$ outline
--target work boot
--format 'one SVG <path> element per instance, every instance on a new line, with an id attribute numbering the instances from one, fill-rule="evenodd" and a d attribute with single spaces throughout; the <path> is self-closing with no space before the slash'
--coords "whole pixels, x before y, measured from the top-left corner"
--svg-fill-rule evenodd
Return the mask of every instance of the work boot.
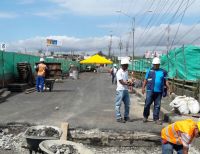
<path id="1" fill-rule="evenodd" d="M 133 122 L 133 119 L 131 119 L 128 117 L 124 117 L 124 120 L 127 122 Z"/>
<path id="2" fill-rule="evenodd" d="M 148 119 L 144 117 L 143 119 L 143 123 L 149 122 L 148 121 Z"/>
<path id="3" fill-rule="evenodd" d="M 124 123 L 126 122 L 124 119 L 120 118 L 116 120 L 117 122 Z"/>
<path id="4" fill-rule="evenodd" d="M 158 120 L 155 120 L 154 123 L 158 125 L 162 125 L 162 121 Z"/>

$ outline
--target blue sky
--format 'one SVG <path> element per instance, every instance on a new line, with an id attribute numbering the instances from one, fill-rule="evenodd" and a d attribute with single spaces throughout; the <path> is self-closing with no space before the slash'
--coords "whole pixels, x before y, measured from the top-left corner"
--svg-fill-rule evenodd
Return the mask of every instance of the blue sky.
<path id="1" fill-rule="evenodd" d="M 110 35 L 112 32 L 112 50 L 115 50 L 115 53 L 119 53 L 118 46 L 120 39 L 124 45 L 123 52 L 125 55 L 125 48 L 126 44 L 130 44 L 128 47 L 131 53 L 132 47 L 132 38 L 130 33 L 131 29 L 131 23 L 132 19 L 127 16 L 135 17 L 136 21 L 135 30 L 135 42 L 136 54 L 140 55 L 149 50 L 166 50 L 166 40 L 167 35 L 170 37 L 171 48 L 176 46 L 180 46 L 183 44 L 189 44 L 198 37 L 197 32 L 200 28 L 199 23 L 195 24 L 200 20 L 199 15 L 199 11 L 200 3 L 196 0 L 186 0 L 184 1 L 178 0 L 105 0 L 26 0 L 1 0 L 0 5 L 0 42 L 6 43 L 9 50 L 17 51 L 24 50 L 36 51 L 40 48 L 45 48 L 45 40 L 48 38 L 56 39 L 62 43 L 61 48 L 67 52 L 70 50 L 89 53 L 101 50 L 107 52 L 110 39 Z M 170 33 L 168 35 L 166 29 L 170 22 Z M 191 31 L 188 35 L 181 39 L 187 31 Z M 120 9 L 125 14 L 115 12 Z M 199 43 L 198 39 L 195 44 L 196 45 L 200 44 Z M 177 40 L 173 44 L 173 39 Z M 163 38 L 162 41 L 158 39 Z M 186 11 L 184 15 L 184 10 Z"/>

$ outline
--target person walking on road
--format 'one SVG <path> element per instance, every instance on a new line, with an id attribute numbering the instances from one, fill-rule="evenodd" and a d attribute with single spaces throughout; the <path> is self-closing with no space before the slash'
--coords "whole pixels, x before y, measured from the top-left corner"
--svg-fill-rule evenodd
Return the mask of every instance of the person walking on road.
<path id="1" fill-rule="evenodd" d="M 112 83 L 112 84 L 116 84 L 116 76 L 117 70 L 118 72 L 117 66 L 118 65 L 114 64 L 112 69 L 111 69 Z"/>
<path id="2" fill-rule="evenodd" d="M 143 116 L 144 117 L 143 122 L 147 122 L 148 121 L 148 117 L 150 114 L 150 107 L 153 102 L 154 102 L 153 119 L 157 125 L 158 124 L 160 125 L 163 123 L 159 120 L 159 116 L 161 103 L 162 96 L 166 95 L 166 90 L 164 89 L 168 89 L 170 92 L 169 85 L 169 84 L 167 80 L 167 72 L 164 70 L 160 68 L 160 59 L 157 57 L 155 57 L 152 62 L 153 66 L 153 67 L 146 72 L 145 80 L 144 80 L 142 88 L 142 92 L 144 95 L 145 91 L 145 86 L 146 88 L 146 98 L 144 107 Z"/>
<path id="3" fill-rule="evenodd" d="M 191 119 L 187 119 L 187 120 L 178 121 L 174 123 L 167 126 L 168 127 L 163 128 L 161 132 L 162 146 L 162 154 L 173 154 L 174 149 L 177 153 L 178 154 L 188 154 L 189 146 L 194 138 L 198 138 L 200 135 L 200 122 L 196 122 Z"/>
<path id="4" fill-rule="evenodd" d="M 115 113 L 116 121 L 118 122 L 125 123 L 126 121 L 130 121 L 129 114 L 129 109 L 130 101 L 128 89 L 128 86 L 132 84 L 128 82 L 128 68 L 129 60 L 127 59 L 122 59 L 121 62 L 121 67 L 117 72 L 116 76 L 117 80 L 117 87 L 116 91 L 115 106 Z M 122 117 L 120 111 L 122 100 L 124 103 L 125 108 L 124 111 L 124 120 Z"/>
<path id="5" fill-rule="evenodd" d="M 47 67 L 44 63 L 44 58 L 40 58 L 40 62 L 36 67 L 37 74 L 36 83 L 37 92 L 43 92 L 44 84 L 45 76 L 46 70 L 47 72 Z"/>

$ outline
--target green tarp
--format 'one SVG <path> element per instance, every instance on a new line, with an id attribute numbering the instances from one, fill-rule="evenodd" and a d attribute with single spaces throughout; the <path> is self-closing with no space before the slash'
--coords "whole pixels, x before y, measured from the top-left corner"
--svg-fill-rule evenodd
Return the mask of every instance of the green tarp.
<path id="1" fill-rule="evenodd" d="M 29 55 L 16 53 L 14 52 L 4 52 L 0 51 L 0 79 L 7 80 L 8 80 L 14 77 L 18 76 L 17 67 L 17 63 L 22 62 L 26 62 L 30 63 L 32 68 L 33 72 L 35 71 L 34 68 L 36 62 L 39 62 L 40 57 L 36 56 Z M 67 73 L 69 70 L 70 65 L 72 64 L 76 66 L 82 71 L 84 70 L 84 66 L 81 67 L 79 63 L 75 61 L 73 61 L 62 59 L 48 59 L 48 58 L 44 61 L 49 62 L 57 62 L 61 63 L 61 68 L 63 73 Z"/>
<path id="2" fill-rule="evenodd" d="M 199 80 L 200 78 L 200 49 L 199 47 L 191 46 L 186 46 L 184 47 L 175 49 L 170 51 L 169 54 L 161 57 L 161 67 L 168 71 L 168 74 L 170 78 L 174 78 L 174 77 L 185 80 Z"/>
<path id="3" fill-rule="evenodd" d="M 165 55 L 160 57 L 161 61 L 161 66 L 159 66 L 167 71 L 170 78 L 176 78 L 184 80 L 200 80 L 200 47 L 198 47 L 189 45 L 184 47 L 175 49 L 170 51 L 168 55 Z M 137 59 L 139 60 L 134 60 L 133 65 L 133 70 L 132 68 L 132 64 L 129 65 L 129 70 L 141 71 L 145 71 L 149 68 L 153 66 L 152 65 L 151 63 L 152 59 Z"/>

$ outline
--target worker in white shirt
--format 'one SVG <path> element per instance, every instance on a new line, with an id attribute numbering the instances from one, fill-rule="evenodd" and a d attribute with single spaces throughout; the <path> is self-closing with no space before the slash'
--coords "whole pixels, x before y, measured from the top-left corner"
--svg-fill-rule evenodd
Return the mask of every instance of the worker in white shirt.
<path id="1" fill-rule="evenodd" d="M 129 117 L 129 111 L 130 99 L 128 90 L 128 86 L 132 85 L 133 84 L 128 81 L 128 68 L 129 60 L 127 59 L 122 59 L 121 62 L 121 67 L 117 72 L 116 76 L 117 80 L 117 87 L 116 91 L 115 106 L 115 117 L 117 122 L 125 123 L 127 121 L 131 121 Z M 124 118 L 122 118 L 120 111 L 122 101 L 123 101 L 125 106 L 124 113 Z"/>

